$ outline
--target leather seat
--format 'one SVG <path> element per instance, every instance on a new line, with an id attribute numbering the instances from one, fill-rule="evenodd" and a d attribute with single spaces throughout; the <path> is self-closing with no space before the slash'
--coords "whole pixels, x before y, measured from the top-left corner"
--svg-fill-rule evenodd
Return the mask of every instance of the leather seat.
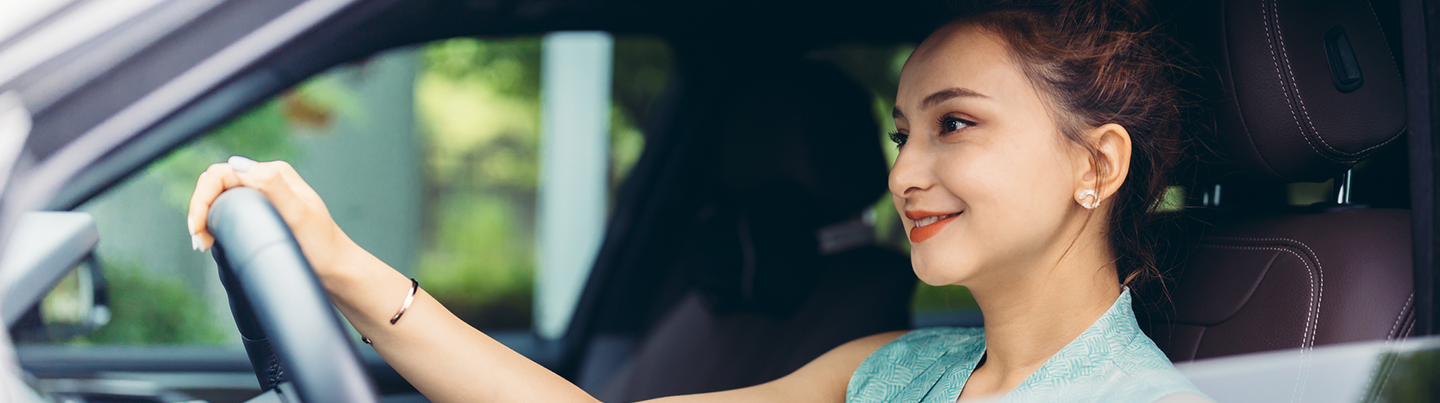
<path id="1" fill-rule="evenodd" d="M 1206 223 L 1192 227 L 1187 235 L 1198 240 L 1171 254 L 1185 263 L 1169 293 L 1173 304 L 1152 311 L 1150 335 L 1174 362 L 1272 350 L 1305 349 L 1333 343 L 1404 338 L 1411 333 L 1414 320 L 1409 211 L 1400 209 L 1379 209 L 1338 201 L 1301 208 L 1283 206 L 1285 200 L 1260 195 L 1276 195 L 1289 182 L 1319 182 L 1343 176 L 1359 161 L 1402 138 L 1405 120 L 1403 87 L 1395 61 L 1378 20 L 1366 1 L 1229 0 L 1197 4 L 1189 13 L 1197 26 L 1180 28 L 1183 38 L 1194 45 L 1209 78 L 1206 106 L 1215 113 L 1215 136 L 1207 140 L 1220 162 L 1202 168 L 1202 190 L 1212 206 L 1187 213 Z"/>
<path id="2" fill-rule="evenodd" d="M 700 188 L 706 190 L 674 267 L 683 272 L 687 291 L 647 332 L 639 349 L 595 395 L 603 401 L 633 401 L 665 396 L 726 390 L 759 384 L 787 375 L 830 349 L 857 338 L 908 327 L 910 298 L 917 281 L 906 255 L 874 245 L 874 227 L 861 214 L 884 194 L 887 173 L 869 93 L 833 66 L 808 62 L 769 63 L 764 75 L 730 91 L 737 95 L 702 119 L 715 129 L 695 134 L 705 152 Z"/>

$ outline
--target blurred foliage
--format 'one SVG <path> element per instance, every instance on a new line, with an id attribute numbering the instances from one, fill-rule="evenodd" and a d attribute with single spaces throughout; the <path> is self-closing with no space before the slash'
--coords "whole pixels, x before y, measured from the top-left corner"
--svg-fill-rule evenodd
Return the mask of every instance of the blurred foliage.
<path id="1" fill-rule="evenodd" d="M 199 174 L 214 163 L 224 161 L 231 155 L 242 155 L 258 161 L 281 160 L 297 163 L 304 157 L 294 137 L 328 125 L 342 114 L 351 119 L 364 119 L 363 115 L 352 91 L 332 76 L 320 75 L 226 123 L 154 163 L 142 175 L 154 177 L 164 184 L 163 199 L 172 205 L 187 208 Z"/>
<path id="2" fill-rule="evenodd" d="M 624 116 L 627 122 L 647 122 L 654 102 L 660 97 L 670 77 L 669 73 L 673 69 L 672 58 L 668 45 L 663 41 L 655 38 L 641 37 L 618 37 L 615 43 L 614 82 L 614 104 Z"/>
<path id="3" fill-rule="evenodd" d="M 69 273 L 60 280 L 42 300 L 40 311 L 43 323 L 47 325 L 56 324 L 62 325 L 80 323 L 89 317 L 92 300 L 82 293 L 81 270 L 89 270 L 88 266 L 86 269 L 77 268 Z"/>
<path id="4" fill-rule="evenodd" d="M 422 65 L 416 81 L 416 115 L 424 136 L 427 186 L 435 190 L 426 194 L 436 195 L 468 190 L 481 192 L 532 193 L 538 178 L 539 83 L 540 42 L 538 38 L 487 40 L 459 38 L 427 44 L 422 51 Z"/>
<path id="5" fill-rule="evenodd" d="M 534 233 L 539 147 L 541 39 L 536 37 L 493 40 L 462 38 L 435 42 L 421 47 L 414 85 L 416 123 L 424 156 L 424 221 L 416 274 L 429 292 L 466 320 L 480 328 L 528 327 L 531 320 L 535 257 Z M 184 212 L 200 171 L 235 154 L 258 160 L 303 161 L 306 152 L 298 137 L 321 134 L 339 118 L 362 127 L 368 118 L 356 93 L 336 74 L 327 73 L 315 77 L 237 117 L 156 161 L 130 181 L 150 180 L 161 184 L 163 202 Z M 68 341 L 77 344 L 223 343 L 230 340 L 217 324 L 229 318 L 213 318 L 212 304 L 178 279 L 158 276 L 137 260 L 120 259 L 105 267 L 111 290 L 112 321 L 94 333 Z M 671 66 L 669 49 L 662 40 L 621 36 L 615 41 L 614 96 L 611 113 L 611 187 L 621 182 L 638 159 L 646 141 L 639 126 L 665 86 Z"/>
<path id="6" fill-rule="evenodd" d="M 198 175 L 212 163 L 223 161 L 232 155 L 243 155 L 258 160 L 275 160 L 300 161 L 304 156 L 295 136 L 327 126 L 342 114 L 352 119 L 364 119 L 353 93 L 333 77 L 322 74 L 237 117 L 158 160 L 117 189 L 139 182 L 150 181 L 161 185 L 159 201 L 183 213 L 187 209 Z M 72 344 L 221 344 L 234 341 L 232 336 L 218 324 L 230 318 L 215 318 L 211 302 L 180 278 L 159 275 L 139 260 L 124 256 L 102 256 L 110 297 L 111 321 L 94 332 L 62 341 Z M 102 195 L 90 203 L 104 203 L 107 199 Z"/>
<path id="7" fill-rule="evenodd" d="M 428 292 L 440 300 L 456 315 L 474 324 L 496 327 L 522 326 L 530 322 L 534 275 L 534 246 L 533 229 L 523 227 L 521 216 L 513 213 L 524 202 L 491 195 L 476 195 L 472 197 L 448 197 L 441 200 L 434 217 L 445 218 L 437 222 L 433 242 L 421 257 L 419 275 Z"/>
<path id="8" fill-rule="evenodd" d="M 422 66 L 416 80 L 416 115 L 424 137 L 426 214 L 423 245 L 417 275 L 430 293 L 468 323 L 483 328 L 520 328 L 530 326 L 536 250 L 534 243 L 536 189 L 539 171 L 541 39 L 532 37 L 496 40 L 458 38 L 432 43 L 423 48 Z M 664 88 L 671 65 L 668 47 L 660 40 L 636 37 L 616 37 L 613 96 L 611 111 L 611 189 L 624 179 L 644 148 L 644 137 L 637 123 L 645 121 L 650 107 Z"/>
<path id="9" fill-rule="evenodd" d="M 649 122 L 650 114 L 655 103 L 662 95 L 670 77 L 673 66 L 672 56 L 668 44 L 656 37 L 618 37 L 615 43 L 615 51 L 613 97 L 610 123 L 611 183 L 612 195 L 637 161 L 644 147 L 643 123 Z"/>
<path id="10" fill-rule="evenodd" d="M 1377 363 L 1375 374 L 1369 389 L 1362 401 L 1369 402 L 1404 403 L 1433 402 L 1440 401 L 1440 351 L 1432 344 L 1429 349 L 1416 351 L 1386 353 L 1382 355 Z"/>
<path id="11" fill-rule="evenodd" d="M 177 279 L 154 276 L 141 264 L 128 261 L 115 261 L 102 264 L 109 287 L 111 321 L 94 332 L 69 341 L 75 344 L 222 344 L 234 337 L 225 333 L 216 323 L 207 301 Z"/>
<path id="12" fill-rule="evenodd" d="M 917 282 L 917 287 L 912 299 L 912 312 L 918 313 L 956 311 L 978 311 L 979 307 L 974 298 L 967 288 L 955 285 L 943 286 L 931 286 L 922 282 Z"/>

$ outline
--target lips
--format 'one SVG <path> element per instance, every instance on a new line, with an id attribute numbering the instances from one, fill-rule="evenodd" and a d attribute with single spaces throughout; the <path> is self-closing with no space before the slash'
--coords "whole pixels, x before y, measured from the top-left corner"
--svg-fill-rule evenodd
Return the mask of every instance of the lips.
<path id="1" fill-rule="evenodd" d="M 914 225 L 909 234 L 910 241 L 913 243 L 920 243 L 936 235 L 949 223 L 955 218 L 959 216 L 962 212 L 947 213 L 940 213 L 924 211 L 917 211 L 911 210 L 905 212 L 905 215 L 913 221 Z"/>

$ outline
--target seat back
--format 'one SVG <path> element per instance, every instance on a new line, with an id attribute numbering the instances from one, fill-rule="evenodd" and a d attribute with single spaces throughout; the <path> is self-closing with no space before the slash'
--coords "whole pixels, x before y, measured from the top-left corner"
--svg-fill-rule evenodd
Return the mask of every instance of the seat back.
<path id="1" fill-rule="evenodd" d="M 909 301 L 917 280 L 905 255 L 874 245 L 874 227 L 861 214 L 884 194 L 887 173 L 869 93 L 831 64 L 792 61 L 772 63 L 753 81 L 733 89 L 733 100 L 712 110 L 703 120 L 715 129 L 693 134 L 701 144 L 700 207 L 692 223 L 674 266 L 683 273 L 688 292 L 648 330 L 638 350 L 595 395 L 603 401 L 627 401 L 740 388 L 783 377 L 839 344 L 870 335 L 909 326 Z"/>
<path id="2" fill-rule="evenodd" d="M 1203 198 L 1211 207 L 1191 214 L 1205 217 L 1189 234 L 1199 240 L 1178 254 L 1185 264 L 1168 296 L 1174 304 L 1152 311 L 1150 335 L 1174 362 L 1271 350 L 1311 348 L 1318 345 L 1406 337 L 1413 323 L 1410 217 L 1407 210 L 1368 208 L 1345 201 L 1346 189 L 1337 189 L 1333 201 L 1298 209 L 1242 199 L 1296 182 L 1318 182 L 1333 178 L 1345 187 L 1352 165 L 1403 137 L 1405 110 L 1402 81 L 1378 20 L 1366 1 L 1228 0 L 1201 4 L 1191 14 L 1204 27 L 1185 31 L 1214 81 L 1206 105 L 1216 113 L 1216 135 L 1207 142 L 1223 161 L 1204 170 Z"/>

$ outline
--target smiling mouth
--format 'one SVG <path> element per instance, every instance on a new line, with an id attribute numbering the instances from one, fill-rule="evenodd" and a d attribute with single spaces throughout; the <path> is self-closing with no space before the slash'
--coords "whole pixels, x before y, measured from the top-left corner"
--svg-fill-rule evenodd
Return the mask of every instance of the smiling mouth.
<path id="1" fill-rule="evenodd" d="M 957 216 L 961 213 L 955 213 L 936 216 L 932 216 L 920 219 L 915 221 L 915 227 L 919 228 L 931 225 L 941 220 L 947 219 L 953 217 Z"/>
<path id="2" fill-rule="evenodd" d="M 914 226 L 910 230 L 908 237 L 912 244 L 923 242 L 937 235 L 951 222 L 964 211 L 947 214 L 940 214 L 924 211 L 907 211 L 905 215 L 913 220 Z"/>

